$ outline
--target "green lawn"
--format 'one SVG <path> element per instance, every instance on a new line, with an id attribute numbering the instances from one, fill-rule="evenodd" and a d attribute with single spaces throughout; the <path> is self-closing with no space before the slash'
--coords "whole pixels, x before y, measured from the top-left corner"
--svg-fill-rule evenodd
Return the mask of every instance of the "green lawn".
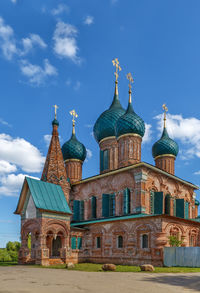
<path id="1" fill-rule="evenodd" d="M 17 262 L 0 262 L 0 266 L 8 266 L 17 265 Z"/>
<path id="2" fill-rule="evenodd" d="M 155 271 L 152 273 L 185 273 L 200 272 L 200 268 L 179 267 L 178 267 L 155 267 Z M 82 271 L 91 272 L 103 272 L 102 269 L 102 264 L 82 263 L 78 264 L 76 264 L 74 268 L 68 270 Z M 117 265 L 116 268 L 117 266 L 116 272 L 140 272 L 142 273 L 139 266 L 127 266 Z M 66 269 L 66 264 L 61 264 L 63 265 L 44 266 L 36 265 L 29 265 L 30 267 L 39 268 L 45 268 L 62 269 Z M 16 262 L 0 262 L 0 266 L 18 265 L 17 264 Z M 147 272 L 150 273 L 152 272 Z"/>

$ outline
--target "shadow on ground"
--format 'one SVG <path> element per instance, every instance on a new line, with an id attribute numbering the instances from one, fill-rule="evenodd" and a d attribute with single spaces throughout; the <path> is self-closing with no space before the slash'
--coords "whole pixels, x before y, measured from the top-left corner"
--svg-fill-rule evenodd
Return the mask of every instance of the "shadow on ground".
<path id="1" fill-rule="evenodd" d="M 200 276 L 199 274 L 195 276 L 194 273 L 192 276 L 191 274 L 179 275 L 174 274 L 172 275 L 161 275 L 155 276 L 155 274 L 153 279 L 152 277 L 150 278 L 148 277 L 144 279 L 144 281 L 155 282 L 162 284 L 167 284 L 169 285 L 183 287 L 184 289 L 188 288 L 187 289 L 198 291 L 200 292 Z"/>

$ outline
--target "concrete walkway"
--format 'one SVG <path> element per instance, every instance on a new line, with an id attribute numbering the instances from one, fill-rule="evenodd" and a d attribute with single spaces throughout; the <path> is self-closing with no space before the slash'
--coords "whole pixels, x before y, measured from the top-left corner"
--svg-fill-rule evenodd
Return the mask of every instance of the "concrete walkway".
<path id="1" fill-rule="evenodd" d="M 25 266 L 13 266 L 9 267 L 0 267 L 0 293 L 79 293 L 85 292 L 90 293 L 131 293 L 135 292 L 140 293 L 169 293 L 174 292 L 178 293 L 189 292 L 200 292 L 200 273 L 175 274 L 141 273 L 95 272 L 91 273 L 87 272 L 70 271 L 63 269 L 51 269 L 33 268 Z"/>

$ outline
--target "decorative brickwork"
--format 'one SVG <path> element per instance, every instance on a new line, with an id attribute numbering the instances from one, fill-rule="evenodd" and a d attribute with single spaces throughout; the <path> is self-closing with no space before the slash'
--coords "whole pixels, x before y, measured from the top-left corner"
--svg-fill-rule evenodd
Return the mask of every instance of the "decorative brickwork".
<path id="1" fill-rule="evenodd" d="M 122 167 L 128 166 L 133 164 L 138 163 L 141 161 L 141 145 L 142 139 L 139 135 L 129 134 L 131 135 L 127 134 L 126 135 L 122 135 L 118 140 L 118 162 L 119 168 Z"/>
<path id="2" fill-rule="evenodd" d="M 107 169 L 102 171 L 100 169 L 100 173 L 105 173 L 109 171 L 114 170 L 118 168 L 118 145 L 117 141 L 115 137 L 108 137 L 108 138 L 101 140 L 99 146 L 100 146 L 100 150 L 103 151 L 108 150 L 108 167 Z M 100 163 L 101 165 L 101 162 Z"/>
<path id="3" fill-rule="evenodd" d="M 72 184 L 76 182 L 81 180 L 82 178 L 82 166 L 83 162 L 79 160 L 75 159 L 68 159 L 70 160 L 66 160 L 65 163 L 66 170 L 69 180 L 70 178 L 70 183 Z"/>
<path id="4" fill-rule="evenodd" d="M 69 202 L 69 194 L 70 186 L 68 182 L 67 181 L 67 177 L 66 170 L 64 164 L 63 157 L 60 145 L 59 138 L 58 129 L 58 125 L 54 124 L 53 123 L 53 128 L 51 141 L 50 144 L 45 163 L 43 171 L 41 178 L 42 181 L 45 181 L 56 184 L 61 186 L 65 195 L 67 202 Z"/>
<path id="5" fill-rule="evenodd" d="M 155 163 L 156 167 L 157 167 L 169 173 L 174 175 L 175 171 L 174 169 L 175 161 L 175 156 L 165 155 L 161 156 L 159 156 L 155 158 Z"/>

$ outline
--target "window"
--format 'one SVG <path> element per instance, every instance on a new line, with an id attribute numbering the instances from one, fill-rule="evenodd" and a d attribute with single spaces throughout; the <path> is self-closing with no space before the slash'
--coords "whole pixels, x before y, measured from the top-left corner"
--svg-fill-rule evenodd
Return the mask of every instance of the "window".
<path id="1" fill-rule="evenodd" d="M 141 241 L 142 239 L 142 243 L 141 244 L 142 248 L 148 248 L 149 247 L 149 243 L 147 242 L 149 242 L 148 238 L 148 234 L 143 234 L 142 237 Z"/>
<path id="2" fill-rule="evenodd" d="M 94 195 L 91 199 L 91 216 L 93 219 L 96 218 L 96 198 Z"/>
<path id="3" fill-rule="evenodd" d="M 84 220 L 84 202 L 82 199 L 80 202 L 80 221 Z"/>
<path id="4" fill-rule="evenodd" d="M 129 214 L 130 212 L 130 190 L 127 188 L 126 188 L 123 193 L 123 210 L 124 214 Z"/>
<path id="5" fill-rule="evenodd" d="M 189 219 L 189 202 L 186 201 L 185 204 L 185 219 Z"/>
<path id="6" fill-rule="evenodd" d="M 101 237 L 99 236 L 97 237 L 96 238 L 96 246 L 97 248 L 101 248 Z"/>
<path id="7" fill-rule="evenodd" d="M 118 248 L 123 248 L 123 237 L 122 236 L 118 236 L 118 240 L 117 238 L 118 244 Z"/>
<path id="8" fill-rule="evenodd" d="M 79 201 L 81 200 L 74 200 L 73 205 L 73 220 L 76 221 L 80 221 L 84 220 L 84 202 L 83 200 Z"/>
<path id="9" fill-rule="evenodd" d="M 77 248 L 80 249 L 82 248 L 82 237 L 78 237 L 77 242 Z"/>
<path id="10" fill-rule="evenodd" d="M 102 215 L 103 217 L 107 217 L 114 216 L 115 214 L 115 194 L 103 194 L 102 197 Z"/>
<path id="11" fill-rule="evenodd" d="M 72 249 L 76 249 L 76 237 L 72 237 L 71 240 L 71 247 Z"/>
<path id="12" fill-rule="evenodd" d="M 109 168 L 109 150 L 104 150 L 102 151 L 101 149 L 100 154 L 100 169 L 101 171 L 108 170 Z"/>
<path id="13" fill-rule="evenodd" d="M 168 193 L 165 197 L 165 214 L 170 215 L 170 196 Z"/>
<path id="14" fill-rule="evenodd" d="M 184 199 L 176 199 L 176 217 L 184 218 Z"/>

